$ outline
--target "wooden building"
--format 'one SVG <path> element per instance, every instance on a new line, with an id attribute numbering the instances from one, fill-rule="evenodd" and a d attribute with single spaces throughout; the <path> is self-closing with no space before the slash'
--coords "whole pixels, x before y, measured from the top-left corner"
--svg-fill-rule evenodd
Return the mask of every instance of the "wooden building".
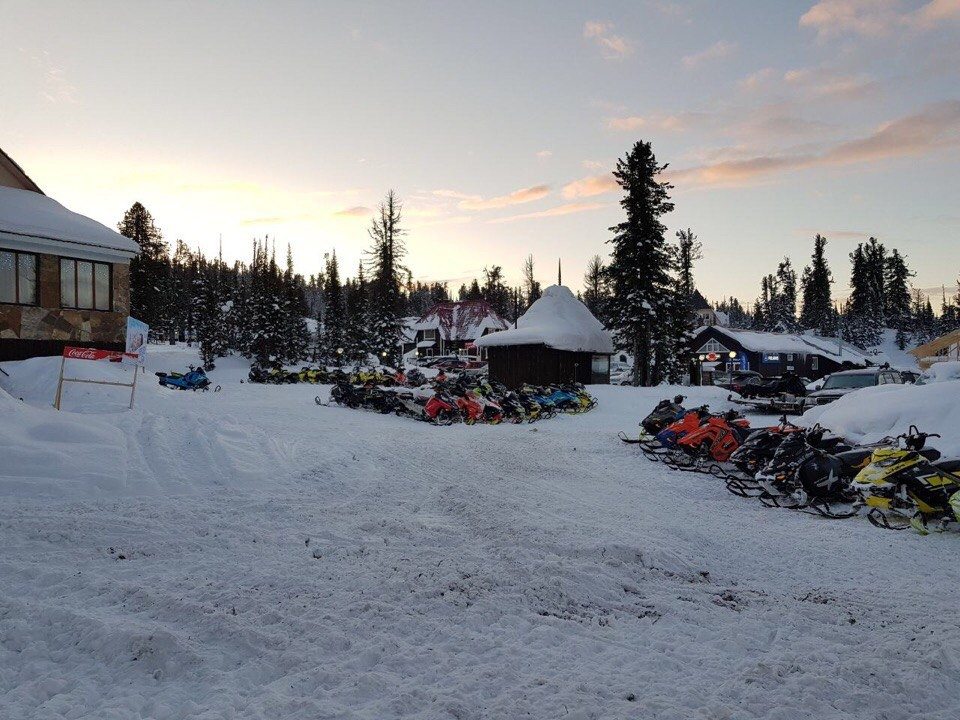
<path id="1" fill-rule="evenodd" d="M 101 224 L 67 209 L 45 194 L 10 157 L 0 150 L 0 361 L 24 359 L 32 356 L 61 354 L 64 344 L 111 349 L 123 349 L 126 320 L 129 313 L 129 263 L 139 250 L 136 243 Z"/>
<path id="2" fill-rule="evenodd" d="M 939 362 L 960 360 L 960 330 L 954 330 L 929 342 L 919 346 L 908 352 L 916 358 L 921 369 L 926 370 L 934 364 Z"/>
<path id="3" fill-rule="evenodd" d="M 699 364 L 704 378 L 718 371 L 752 370 L 768 377 L 781 375 L 788 372 L 811 379 L 816 379 L 837 371 L 870 365 L 871 361 L 861 350 L 836 338 L 799 334 L 765 332 L 735 329 L 713 325 L 702 327 L 695 331 L 691 341 L 695 359 Z"/>
<path id="4" fill-rule="evenodd" d="M 516 327 L 486 335 L 476 341 L 477 346 L 487 351 L 490 378 L 512 388 L 528 383 L 536 385 L 544 385 L 574 381 L 586 384 L 609 384 L 610 370 L 610 357 L 614 351 L 611 336 L 585 306 L 565 286 L 555 285 L 546 289 L 541 297 L 517 320 Z"/>
<path id="5" fill-rule="evenodd" d="M 485 335 L 509 328 L 508 322 L 498 314 L 487 301 L 460 301 L 439 303 L 428 310 L 412 327 L 415 334 L 414 340 L 418 355 L 427 357 L 463 353 L 481 356 L 485 353 L 477 348 L 476 341 Z"/>

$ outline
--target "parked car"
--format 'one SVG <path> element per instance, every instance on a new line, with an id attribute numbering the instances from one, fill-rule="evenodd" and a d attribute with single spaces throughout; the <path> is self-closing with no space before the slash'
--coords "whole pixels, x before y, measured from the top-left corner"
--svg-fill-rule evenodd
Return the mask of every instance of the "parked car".
<path id="1" fill-rule="evenodd" d="M 825 380 L 821 388 L 808 395 L 806 405 L 810 406 L 826 404 L 834 401 L 847 394 L 863 388 L 886 384 L 904 384 L 900 372 L 886 367 L 871 367 L 860 369 L 843 371 L 829 375 Z"/>

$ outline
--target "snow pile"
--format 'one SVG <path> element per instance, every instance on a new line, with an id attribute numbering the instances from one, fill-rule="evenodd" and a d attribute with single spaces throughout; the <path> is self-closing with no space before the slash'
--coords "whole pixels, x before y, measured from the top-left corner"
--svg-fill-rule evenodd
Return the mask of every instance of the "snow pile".
<path id="1" fill-rule="evenodd" d="M 960 455 L 960 382 L 950 381 L 949 373 L 945 372 L 934 383 L 925 385 L 891 384 L 865 388 L 848 394 L 832 403 L 809 410 L 801 417 L 805 426 L 817 423 L 853 441 L 869 442 L 907 432 L 910 425 L 916 425 L 921 431 L 941 434 L 942 438 L 935 441 L 935 446 L 946 455 Z M 948 363 L 957 367 L 960 363 Z"/>
<path id="2" fill-rule="evenodd" d="M 937 383 L 960 380 L 960 361 L 946 361 L 935 363 L 922 374 L 923 384 Z"/>
<path id="3" fill-rule="evenodd" d="M 475 343 L 479 347 L 514 345 L 543 344 L 554 349 L 577 352 L 614 353 L 614 348 L 610 334 L 579 299 L 565 286 L 553 285 L 545 289 L 542 297 L 533 303 L 524 315 L 517 320 L 517 327 L 484 336 Z"/>
<path id="4" fill-rule="evenodd" d="M 69 210 L 48 196 L 35 192 L 0 186 L 0 238 L 9 233 L 12 240 L 22 240 L 24 236 L 117 250 L 134 254 L 139 251 L 136 243 L 92 219 Z"/>

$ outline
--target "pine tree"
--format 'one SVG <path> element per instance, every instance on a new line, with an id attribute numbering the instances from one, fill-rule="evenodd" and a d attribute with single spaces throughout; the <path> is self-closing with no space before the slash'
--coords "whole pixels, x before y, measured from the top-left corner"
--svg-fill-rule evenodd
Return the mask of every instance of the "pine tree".
<path id="1" fill-rule="evenodd" d="M 310 332 L 306 321 L 307 309 L 304 293 L 304 284 L 302 276 L 294 274 L 292 252 L 289 244 L 287 250 L 286 266 L 281 282 L 281 293 L 283 313 L 283 331 L 282 354 L 285 362 L 291 364 L 300 362 L 306 358 L 311 342 Z"/>
<path id="2" fill-rule="evenodd" d="M 222 263 L 219 259 L 215 262 L 207 262 L 203 255 L 197 255 L 197 276 L 194 282 L 194 290 L 191 304 L 196 310 L 196 333 L 200 351 L 201 362 L 208 368 L 213 366 L 217 358 L 225 356 L 229 350 L 229 338 L 226 317 L 227 306 L 221 282 L 222 270 Z"/>
<path id="3" fill-rule="evenodd" d="M 805 268 L 801 284 L 802 290 L 802 306 L 800 320 L 800 326 L 805 329 L 813 329 L 821 335 L 830 336 L 836 331 L 831 294 L 832 274 L 827 263 L 825 255 L 826 238 L 817 233 L 814 240 L 814 247 L 810 265 Z"/>
<path id="4" fill-rule="evenodd" d="M 347 312 L 346 337 L 344 354 L 346 359 L 361 362 L 365 362 L 370 351 L 371 343 L 368 327 L 369 323 L 368 296 L 369 288 L 365 277 L 362 262 L 358 268 L 357 277 L 346 285 L 345 302 Z"/>
<path id="5" fill-rule="evenodd" d="M 611 261 L 607 269 L 611 290 L 608 320 L 620 346 L 631 348 L 634 358 L 634 383 L 644 385 L 657 384 L 667 375 L 662 363 L 671 350 L 665 342 L 664 319 L 669 317 L 672 258 L 664 237 L 666 229 L 660 218 L 674 209 L 669 197 L 670 184 L 657 178 L 666 167 L 657 162 L 650 143 L 639 141 L 626 156 L 618 161 L 614 176 L 624 192 L 620 205 L 626 213 L 626 220 L 611 229 L 615 236 L 609 241 L 613 246 Z"/>
<path id="6" fill-rule="evenodd" d="M 885 249 L 875 238 L 870 238 L 867 243 L 860 243 L 850 255 L 852 265 L 851 270 L 851 294 L 847 309 L 845 321 L 851 342 L 864 348 L 876 345 L 881 341 L 881 331 L 884 326 L 884 291 Z"/>
<path id="7" fill-rule="evenodd" d="M 542 287 L 535 277 L 533 254 L 526 256 L 522 267 L 522 271 L 524 294 L 524 308 L 528 308 L 537 300 L 542 296 Z"/>
<path id="8" fill-rule="evenodd" d="M 402 264 L 406 252 L 403 237 L 406 231 L 401 228 L 401 205 L 396 198 L 394 191 L 390 190 L 372 222 L 369 234 L 373 244 L 368 252 L 371 270 L 370 293 L 370 351 L 387 364 L 396 365 L 399 361 L 402 326 L 402 281 L 405 270 Z"/>
<path id="9" fill-rule="evenodd" d="M 584 278 L 583 302 L 595 317 L 603 321 L 605 314 L 605 303 L 608 297 L 604 264 L 600 255 L 594 255 L 588 262 Z"/>
<path id="10" fill-rule="evenodd" d="M 346 343 L 346 309 L 343 288 L 340 281 L 338 261 L 335 250 L 326 261 L 324 284 L 325 291 L 324 314 L 322 318 L 318 318 L 321 329 L 318 342 L 318 357 L 325 362 L 336 362 Z"/>
<path id="11" fill-rule="evenodd" d="M 152 335 L 160 340 L 172 336 L 171 317 L 169 312 L 170 264 L 167 245 L 163 240 L 161 231 L 156 227 L 152 216 L 141 203 L 135 202 L 118 224 L 118 231 L 138 244 L 140 251 L 130 262 L 130 313 L 150 326 Z"/>
<path id="12" fill-rule="evenodd" d="M 783 332 L 793 332 L 797 330 L 796 308 L 797 302 L 797 277 L 789 257 L 785 257 L 779 264 L 775 276 L 774 293 L 771 299 L 771 322 L 774 327 Z"/>
<path id="13" fill-rule="evenodd" d="M 902 351 L 906 348 L 908 336 L 911 326 L 911 300 L 909 284 L 910 279 L 914 274 L 908 268 L 905 257 L 901 255 L 897 249 L 893 249 L 890 255 L 886 257 L 884 280 L 884 291 L 885 313 L 888 324 L 897 331 L 896 340 L 898 346 Z"/>

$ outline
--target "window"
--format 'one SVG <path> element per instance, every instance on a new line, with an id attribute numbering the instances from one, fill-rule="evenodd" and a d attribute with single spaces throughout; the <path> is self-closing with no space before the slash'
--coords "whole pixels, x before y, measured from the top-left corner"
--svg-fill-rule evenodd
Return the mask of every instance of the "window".
<path id="1" fill-rule="evenodd" d="M 424 340 L 436 340 L 436 329 L 427 329 L 422 331 Z"/>
<path id="2" fill-rule="evenodd" d="M 729 352 L 727 348 L 723 346 L 715 339 L 710 339 L 696 352 L 700 354 L 714 352 L 720 354 L 726 354 Z"/>
<path id="3" fill-rule="evenodd" d="M 814 371 L 818 371 L 819 361 L 819 356 L 814 355 L 811 359 L 811 369 Z"/>
<path id="4" fill-rule="evenodd" d="M 38 255 L 8 250 L 0 250 L 0 303 L 36 305 L 38 301 L 37 295 Z"/>
<path id="5" fill-rule="evenodd" d="M 93 309 L 107 311 L 111 309 L 111 264 L 80 260 L 61 258 L 60 269 L 61 306 L 66 308 Z"/>
<path id="6" fill-rule="evenodd" d="M 794 354 L 788 354 L 787 353 L 786 358 L 788 362 L 793 362 L 794 360 Z"/>

